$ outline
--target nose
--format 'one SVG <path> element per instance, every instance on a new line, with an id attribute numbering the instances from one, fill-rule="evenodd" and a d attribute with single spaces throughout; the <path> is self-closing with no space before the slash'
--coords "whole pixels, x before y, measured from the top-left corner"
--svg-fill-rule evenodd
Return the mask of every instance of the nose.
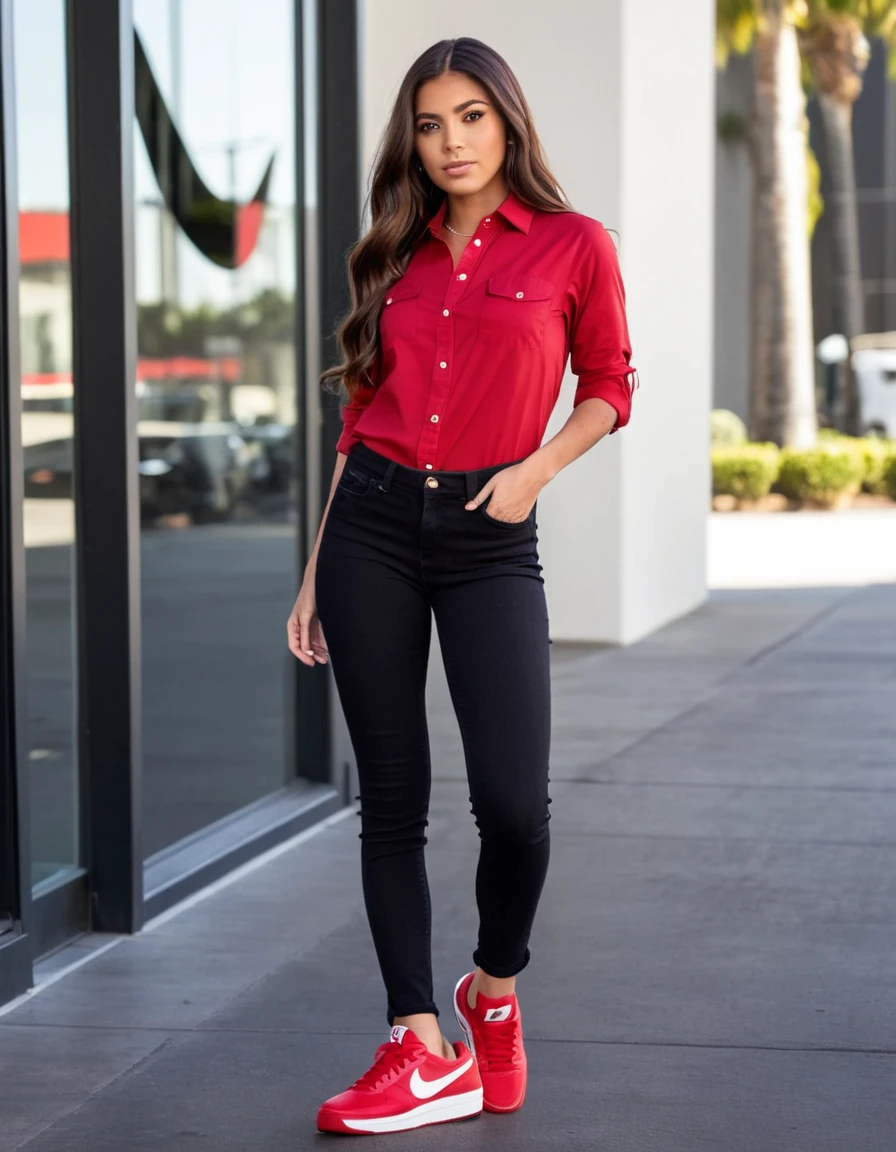
<path id="1" fill-rule="evenodd" d="M 460 131 L 458 126 L 450 121 L 445 131 L 444 142 L 444 148 L 447 153 L 453 153 L 463 149 L 463 144 Z"/>

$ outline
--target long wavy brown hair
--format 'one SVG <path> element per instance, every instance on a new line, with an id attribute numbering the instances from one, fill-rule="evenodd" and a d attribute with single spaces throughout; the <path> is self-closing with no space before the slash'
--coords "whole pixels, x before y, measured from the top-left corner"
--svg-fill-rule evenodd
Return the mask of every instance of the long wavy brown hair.
<path id="1" fill-rule="evenodd" d="M 419 86 L 449 71 L 463 73 L 485 88 L 504 120 L 508 145 L 504 157 L 504 175 L 509 190 L 530 207 L 551 212 L 571 211 L 568 199 L 551 172 L 519 82 L 507 63 L 496 51 L 477 39 L 467 37 L 437 42 L 418 57 L 404 77 L 374 159 L 368 200 L 371 216 L 370 229 L 351 249 L 348 259 L 351 308 L 335 331 L 341 362 L 323 372 L 320 379 L 325 388 L 351 401 L 362 387 L 372 382 L 371 372 L 378 353 L 378 318 L 387 289 L 404 274 L 411 256 L 428 223 L 446 197 L 416 161 L 415 138 L 415 101 Z"/>

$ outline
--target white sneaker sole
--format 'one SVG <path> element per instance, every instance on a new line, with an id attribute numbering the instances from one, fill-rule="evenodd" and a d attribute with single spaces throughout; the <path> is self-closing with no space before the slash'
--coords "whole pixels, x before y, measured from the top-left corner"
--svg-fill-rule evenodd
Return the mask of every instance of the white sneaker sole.
<path id="1" fill-rule="evenodd" d="M 480 1114 L 482 1110 L 482 1088 L 456 1095 L 439 1101 L 429 1102 L 400 1115 L 360 1120 L 341 1118 L 343 1124 L 351 1131 L 372 1134 L 397 1132 L 414 1129 L 422 1126 L 471 1117 Z"/>
<path id="2" fill-rule="evenodd" d="M 475 1058 L 476 1054 L 475 1044 L 471 1029 L 459 1006 L 458 996 L 461 986 L 470 974 L 468 973 L 460 978 L 455 987 L 453 999 L 454 1012 L 459 1026 L 464 1036 L 465 1042 L 471 1053 Z"/>

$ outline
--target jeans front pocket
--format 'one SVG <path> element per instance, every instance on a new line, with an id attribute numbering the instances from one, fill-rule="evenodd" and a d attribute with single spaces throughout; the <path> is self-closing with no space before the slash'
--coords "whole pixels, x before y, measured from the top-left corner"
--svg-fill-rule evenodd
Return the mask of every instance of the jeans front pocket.
<path id="1" fill-rule="evenodd" d="M 479 506 L 479 512 L 487 523 L 506 533 L 519 532 L 526 532 L 534 538 L 533 525 L 535 512 L 534 507 L 523 521 L 505 521 L 492 516 L 487 510 L 487 502 Z"/>
<path id="2" fill-rule="evenodd" d="M 369 493 L 377 482 L 375 477 L 352 466 L 350 462 L 346 462 L 337 484 L 336 492 L 353 496 L 363 497 Z"/>

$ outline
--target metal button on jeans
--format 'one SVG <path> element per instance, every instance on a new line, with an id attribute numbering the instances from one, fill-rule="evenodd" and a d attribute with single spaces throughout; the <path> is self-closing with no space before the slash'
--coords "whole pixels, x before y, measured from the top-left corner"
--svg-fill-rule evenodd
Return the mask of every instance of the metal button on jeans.
<path id="1" fill-rule="evenodd" d="M 428 487 L 432 488 L 436 488 L 439 486 L 439 482 L 435 477 L 430 477 L 425 482 Z"/>

